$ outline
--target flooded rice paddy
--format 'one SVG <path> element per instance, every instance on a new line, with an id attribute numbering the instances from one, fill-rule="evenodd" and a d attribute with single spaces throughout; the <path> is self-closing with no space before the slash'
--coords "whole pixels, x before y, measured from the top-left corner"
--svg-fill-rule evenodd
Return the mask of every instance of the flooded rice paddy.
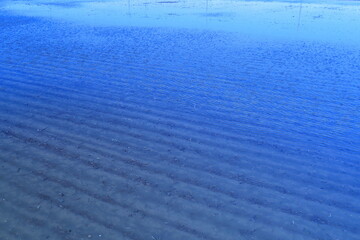
<path id="1" fill-rule="evenodd" d="M 80 239 L 129 240 L 173 240 L 198 239 L 221 240 L 360 240 L 360 4 L 356 1 L 277 1 L 205 0 L 155 1 L 151 0 L 97 1 L 0 1 L 0 240 Z"/>

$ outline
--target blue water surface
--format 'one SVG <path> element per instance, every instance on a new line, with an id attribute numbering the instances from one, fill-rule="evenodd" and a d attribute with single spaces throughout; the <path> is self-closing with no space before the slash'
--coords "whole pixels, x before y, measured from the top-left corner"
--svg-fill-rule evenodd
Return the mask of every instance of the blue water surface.
<path id="1" fill-rule="evenodd" d="M 190 0 L 168 1 L 153 0 L 99 1 L 36 0 L 32 1 L 0 1 L 0 239 L 107 239 L 111 240 L 126 239 L 142 240 L 205 239 L 233 240 L 244 239 L 292 239 L 355 240 L 360 239 L 360 26 L 360 4 L 356 1 L 290 1 Z"/>

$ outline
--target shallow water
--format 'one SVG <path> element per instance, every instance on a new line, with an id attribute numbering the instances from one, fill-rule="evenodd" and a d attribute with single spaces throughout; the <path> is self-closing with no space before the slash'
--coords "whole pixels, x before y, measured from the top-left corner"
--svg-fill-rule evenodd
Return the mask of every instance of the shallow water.
<path id="1" fill-rule="evenodd" d="M 208 0 L 192 1 L 188 0 L 170 1 L 118 0 L 96 1 L 43 1 L 39 0 L 30 2 L 24 1 L 17 1 L 7 5 L 3 8 L 23 15 L 43 17 L 93 26 L 120 26 L 180 28 L 238 32 L 245 36 L 258 37 L 262 39 L 310 40 L 338 42 L 350 42 L 356 44 L 360 38 L 360 24 L 358 20 L 360 9 L 360 3 L 352 1 L 248 1 L 224 0 Z"/>
<path id="2" fill-rule="evenodd" d="M 360 148 L 360 50 L 358 17 L 360 6 L 356 1 L 284 1 L 280 2 L 240 1 L 51 1 L 0 1 L 0 239 L 148 239 L 152 240 L 193 239 L 323 239 L 360 240 Z"/>

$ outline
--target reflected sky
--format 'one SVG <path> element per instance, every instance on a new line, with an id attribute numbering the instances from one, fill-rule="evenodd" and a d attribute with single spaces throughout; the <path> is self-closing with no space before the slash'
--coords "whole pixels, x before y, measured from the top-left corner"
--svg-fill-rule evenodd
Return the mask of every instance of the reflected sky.
<path id="1" fill-rule="evenodd" d="M 177 1 L 165 0 L 134 0 L 78 1 L 62 1 L 56 0 L 38 1 L 8 1 L 0 8 L 20 15 L 47 17 L 62 21 L 66 21 L 81 24 L 89 24 L 93 26 L 122 26 L 155 27 L 188 28 L 192 29 L 224 31 L 236 32 L 253 37 L 270 38 L 281 38 L 299 40 L 310 40 L 356 44 L 360 38 L 360 3 L 353 1 L 270 1 L 263 2 L 259 1 L 223 0 L 181 0 Z"/>

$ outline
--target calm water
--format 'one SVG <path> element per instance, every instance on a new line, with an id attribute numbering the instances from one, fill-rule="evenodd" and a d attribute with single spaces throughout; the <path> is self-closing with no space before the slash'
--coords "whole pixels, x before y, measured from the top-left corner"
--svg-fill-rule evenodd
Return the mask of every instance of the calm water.
<path id="1" fill-rule="evenodd" d="M 0 240 L 81 239 L 128 240 L 170 240 L 199 239 L 222 240 L 360 240 L 360 3 L 356 1 L 288 1 L 194 0 L 165 1 L 143 0 L 68 1 L 64 0 L 4 1 L 0 2 Z"/>

